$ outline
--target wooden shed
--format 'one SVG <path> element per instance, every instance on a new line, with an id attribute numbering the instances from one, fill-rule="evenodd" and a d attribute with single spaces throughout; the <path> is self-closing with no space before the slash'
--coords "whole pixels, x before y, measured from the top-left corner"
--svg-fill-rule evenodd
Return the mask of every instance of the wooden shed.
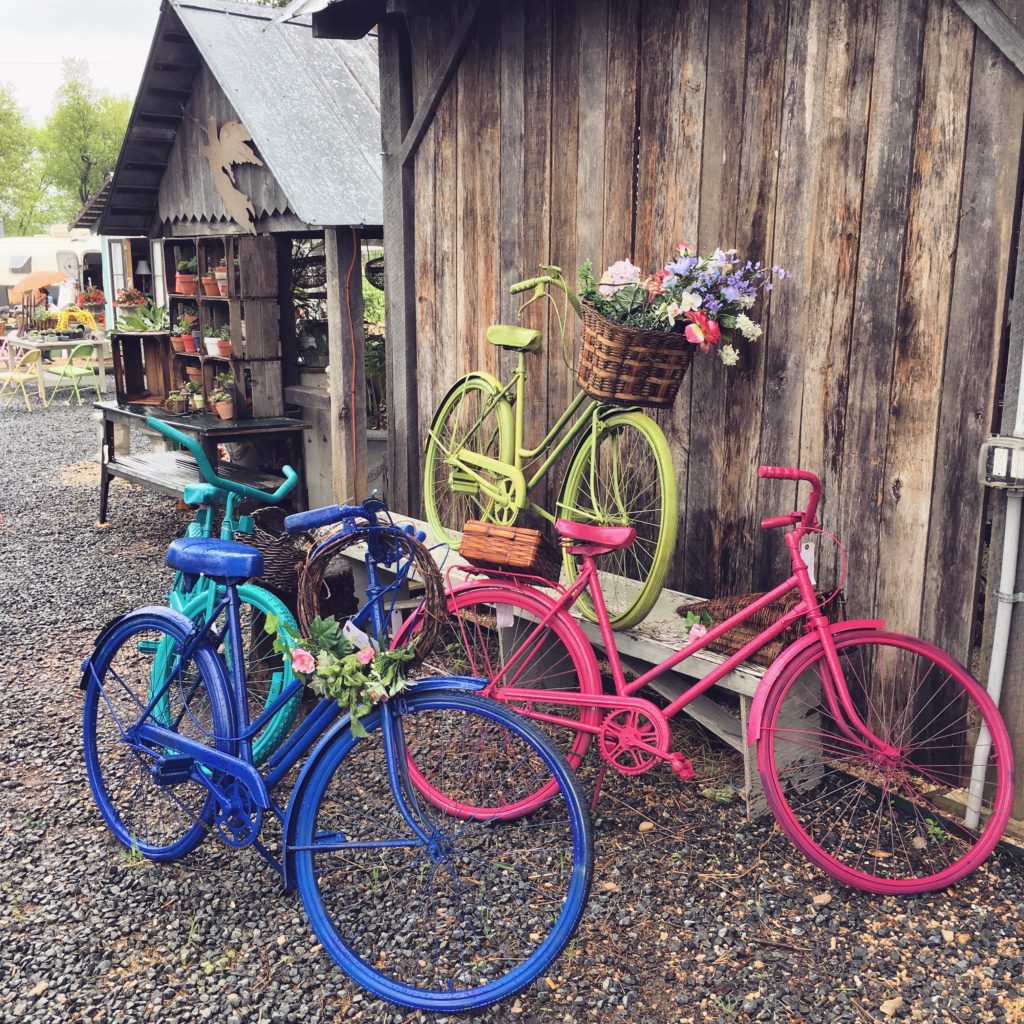
<path id="1" fill-rule="evenodd" d="M 380 46 L 390 347 L 395 364 L 394 493 L 408 509 L 417 509 L 425 427 L 448 386 L 470 368 L 500 369 L 498 351 L 484 342 L 487 324 L 512 321 L 516 305 L 507 286 L 547 262 L 573 270 L 590 257 L 598 269 L 624 257 L 652 271 L 681 239 L 706 252 L 723 243 L 793 274 L 772 296 L 764 336 L 730 372 L 714 359 L 696 359 L 675 407 L 659 416 L 673 448 L 683 512 L 671 586 L 694 593 L 723 594 L 760 589 L 777 577 L 784 553 L 779 538 L 759 531 L 759 519 L 793 507 L 791 487 L 757 481 L 758 463 L 801 465 L 824 479 L 823 526 L 843 540 L 850 563 L 845 585 L 849 614 L 884 617 L 894 628 L 932 638 L 983 674 L 979 635 L 993 509 L 977 477 L 978 448 L 999 421 L 1009 341 L 1008 314 L 1016 263 L 1024 107 L 1022 4 L 971 0 L 830 2 L 826 0 L 509 0 L 503 4 L 318 0 L 312 26 L 319 36 L 360 36 L 376 23 Z M 572 395 L 573 382 L 551 337 L 535 362 L 527 420 L 540 430 Z M 1009 692 L 1003 706 L 1024 762 L 1024 702 Z M 824 540 L 825 582 L 837 579 L 839 559 Z M 534 307 L 528 325 L 553 328 Z"/>
<path id="2" fill-rule="evenodd" d="M 321 504 L 362 494 L 368 486 L 365 386 L 363 381 L 362 283 L 363 242 L 380 239 L 382 218 L 376 40 L 330 41 L 313 39 L 307 23 L 275 24 L 272 10 L 219 0 L 165 0 L 98 230 L 112 236 L 144 236 L 162 241 L 153 245 L 154 296 L 170 305 L 172 320 L 197 307 L 204 335 L 209 328 L 231 332 L 231 366 L 240 395 L 247 395 L 254 417 L 281 417 L 289 410 L 313 426 L 306 434 L 305 462 L 309 503 Z M 228 285 L 219 295 L 185 294 L 176 276 L 176 263 L 196 260 L 198 273 L 224 266 Z M 214 370 L 202 360 L 208 384 Z"/>

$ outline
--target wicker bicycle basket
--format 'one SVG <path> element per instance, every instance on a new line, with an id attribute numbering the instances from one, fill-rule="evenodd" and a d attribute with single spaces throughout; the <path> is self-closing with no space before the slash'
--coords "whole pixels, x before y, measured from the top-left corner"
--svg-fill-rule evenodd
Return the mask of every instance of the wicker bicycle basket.
<path id="1" fill-rule="evenodd" d="M 264 572 L 260 581 L 284 593 L 295 593 L 298 585 L 298 572 L 305 555 L 293 538 L 284 532 L 285 513 L 282 509 L 271 506 L 253 511 L 254 530 L 252 534 L 235 534 L 239 541 L 257 548 L 263 556 Z"/>
<path id="2" fill-rule="evenodd" d="M 796 605 L 798 597 L 794 591 L 758 610 L 748 619 L 709 644 L 708 649 L 727 655 L 734 654 L 761 632 L 773 624 Z M 716 624 L 724 621 L 762 596 L 764 592 L 725 596 L 681 606 L 677 610 L 682 617 L 691 612 L 699 616 L 706 612 Z M 803 626 L 802 620 L 797 620 L 774 639 L 750 656 L 749 660 L 764 666 L 770 665 L 783 649 L 800 637 Z M 840 591 L 822 610 L 831 623 L 842 619 L 845 603 L 844 594 Z M 817 591 L 819 603 L 832 596 L 832 591 Z"/>
<path id="3" fill-rule="evenodd" d="M 505 526 L 470 520 L 465 525 L 459 550 L 460 555 L 472 564 L 480 567 L 527 574 L 553 580 L 558 580 L 560 561 L 557 554 L 547 542 L 539 530 L 529 528 Z"/>
<path id="4" fill-rule="evenodd" d="M 616 404 L 630 404 L 664 409 L 672 405 L 693 356 L 693 348 L 681 334 L 646 331 L 615 324 L 599 314 L 590 304 L 583 302 L 582 346 L 576 376 L 581 387 L 593 398 Z"/>

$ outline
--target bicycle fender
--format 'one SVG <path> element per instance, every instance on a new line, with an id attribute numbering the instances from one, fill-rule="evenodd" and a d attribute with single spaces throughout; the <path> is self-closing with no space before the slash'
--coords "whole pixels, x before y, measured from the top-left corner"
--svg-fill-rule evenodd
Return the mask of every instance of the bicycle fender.
<path id="1" fill-rule="evenodd" d="M 111 633 L 121 622 L 135 615 L 151 615 L 155 613 L 170 616 L 178 620 L 177 624 L 184 627 L 186 636 L 193 629 L 193 623 L 188 617 L 173 609 L 166 606 L 144 606 L 116 616 L 103 626 L 94 643 L 93 648 L 81 664 L 82 678 L 79 683 L 79 688 L 84 691 L 87 687 L 90 677 L 89 667 L 95 655 Z"/>
<path id="2" fill-rule="evenodd" d="M 436 407 L 435 414 L 431 421 L 430 429 L 427 433 L 427 437 L 424 443 L 424 454 L 426 450 L 426 446 L 432 433 L 437 414 L 454 392 L 470 380 L 478 380 L 487 384 L 494 389 L 495 393 L 501 393 L 502 385 L 499 379 L 486 371 L 472 371 L 460 378 L 450 387 Z"/>
<path id="3" fill-rule="evenodd" d="M 803 635 L 799 640 L 788 647 L 773 662 L 756 689 L 749 714 L 747 734 L 747 746 L 754 746 L 761 730 L 761 720 L 767 699 L 772 688 L 792 661 L 804 651 L 818 643 L 817 635 L 812 632 Z M 834 638 L 846 633 L 864 630 L 879 630 L 885 628 L 885 620 L 846 620 L 826 627 Z"/>
<path id="4" fill-rule="evenodd" d="M 303 766 L 290 796 L 282 829 L 283 837 L 282 864 L 285 887 L 290 890 L 295 888 L 293 853 L 296 809 L 302 805 L 309 782 L 317 766 L 334 742 L 348 730 L 351 716 L 346 714 L 338 719 L 319 740 Z M 415 686 L 398 698 L 417 695 L 438 690 L 460 690 L 477 692 L 485 686 L 484 682 L 469 677 L 439 676 L 416 682 Z M 376 708 L 360 720 L 369 732 L 379 724 L 380 710 Z"/>

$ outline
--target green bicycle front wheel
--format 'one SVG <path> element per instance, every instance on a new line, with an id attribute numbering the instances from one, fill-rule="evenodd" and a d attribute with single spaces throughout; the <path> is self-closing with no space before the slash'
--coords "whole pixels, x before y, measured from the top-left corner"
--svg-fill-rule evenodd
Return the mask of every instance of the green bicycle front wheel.
<path id="1" fill-rule="evenodd" d="M 558 508 L 560 517 L 591 525 L 630 526 L 637 532 L 633 546 L 601 556 L 597 561 L 601 586 L 613 629 L 626 629 L 641 621 L 654 606 L 666 578 L 677 535 L 678 503 L 675 473 L 667 440 L 656 422 L 638 411 L 623 411 L 601 418 L 581 442 L 566 473 Z M 563 557 L 569 583 L 578 575 L 580 562 L 565 550 Z M 580 611 L 593 620 L 597 618 L 588 592 L 577 602 Z"/>
<path id="2" fill-rule="evenodd" d="M 511 522 L 518 510 L 512 502 L 502 504 L 480 489 L 478 481 L 460 464 L 459 452 L 467 451 L 486 456 L 510 465 L 513 461 L 514 426 L 512 410 L 508 401 L 500 397 L 500 383 L 488 374 L 474 373 L 460 380 L 446 396 L 434 416 L 425 449 L 424 500 L 427 519 L 440 538 L 454 544 L 466 521 L 472 519 L 495 522 Z"/>

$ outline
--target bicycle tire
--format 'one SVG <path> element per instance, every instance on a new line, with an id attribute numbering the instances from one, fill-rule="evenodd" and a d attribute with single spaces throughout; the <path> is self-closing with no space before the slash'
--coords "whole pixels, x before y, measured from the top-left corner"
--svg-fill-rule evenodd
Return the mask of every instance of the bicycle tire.
<path id="1" fill-rule="evenodd" d="M 361 720 L 370 735 L 357 741 L 348 728 L 339 733 L 316 765 L 298 808 L 293 853 L 298 887 L 311 924 L 328 954 L 354 981 L 392 1003 L 433 1012 L 452 1013 L 478 1009 L 516 994 L 546 969 L 569 942 L 583 913 L 593 874 L 593 844 L 589 816 L 579 786 L 567 765 L 526 720 L 492 701 L 457 691 L 414 692 L 393 702 L 409 756 L 434 759 L 440 772 L 449 756 L 451 784 L 474 792 L 474 799 L 483 803 L 478 786 L 496 786 L 492 808 L 478 819 L 451 818 L 435 808 L 421 808 L 421 821 L 430 825 L 431 845 L 395 846 L 413 833 L 403 818 L 383 764 L 380 709 Z M 558 795 L 530 820 L 498 821 L 494 814 L 509 791 L 534 775 L 551 775 L 558 785 Z M 369 848 L 355 844 L 390 840 L 392 845 Z"/>
<path id="2" fill-rule="evenodd" d="M 187 777 L 159 782 L 153 772 L 164 750 L 126 740 L 123 730 L 140 721 L 139 712 L 147 707 L 155 658 L 166 660 L 167 647 L 178 652 L 193 632 L 193 623 L 170 609 L 148 608 L 126 615 L 100 639 L 84 670 L 83 745 L 87 778 L 98 808 L 118 843 L 154 861 L 174 861 L 193 850 L 205 837 L 213 820 L 214 798 L 196 778 L 199 769 L 189 769 Z M 151 718 L 158 724 L 232 754 L 230 701 L 225 678 L 216 654 L 208 644 L 200 644 L 184 665 L 180 660 L 167 672 L 173 679 L 162 709 L 154 708 Z"/>
<path id="3" fill-rule="evenodd" d="M 627 629 L 641 621 L 655 605 L 665 580 L 675 546 L 679 511 L 676 480 L 670 449 L 658 423 L 638 411 L 615 412 L 600 421 L 596 438 L 593 431 L 587 432 L 573 456 L 564 479 L 558 505 L 560 517 L 596 525 L 631 525 L 638 533 L 632 546 L 597 558 L 605 602 L 613 630 Z M 569 585 L 577 577 L 581 563 L 565 549 L 562 557 Z M 592 622 L 597 620 L 591 597 L 585 592 L 576 605 Z"/>
<path id="4" fill-rule="evenodd" d="M 533 636 L 537 621 L 550 613 L 551 599 L 531 588 L 498 582 L 467 585 L 448 594 L 447 615 L 441 624 L 439 639 L 422 661 L 421 671 L 426 674 L 469 677 L 488 682 L 482 693 L 501 700 L 500 691 L 507 686 L 598 695 L 603 692 L 599 669 L 590 644 L 567 611 L 553 616 L 546 627 Z M 575 770 L 579 767 L 590 745 L 592 733 L 534 719 L 533 724 Z M 530 710 L 514 707 L 527 716 L 548 711 L 596 729 L 603 716 L 597 707 L 578 707 L 532 700 Z M 431 803 L 452 813 L 471 814 L 473 808 L 459 808 L 414 760 L 408 768 L 414 785 Z M 552 784 L 525 796 L 519 804 L 509 808 L 509 814 L 527 814 L 537 809 L 555 792 Z M 399 647 L 417 633 L 417 616 L 407 622 L 393 642 Z M 507 673 L 499 682 L 494 679 L 505 669 Z"/>
<path id="5" fill-rule="evenodd" d="M 245 671 L 250 721 L 254 721 L 295 679 L 289 657 L 274 649 L 275 642 L 289 650 L 299 635 L 299 629 L 289 609 L 279 597 L 259 585 L 245 582 L 237 586 L 242 634 L 246 641 Z M 252 746 L 254 764 L 260 765 L 277 749 L 287 736 L 297 716 L 302 697 L 301 689 L 282 706 L 253 739 Z M 202 625 L 210 608 L 215 608 L 225 595 L 225 587 L 219 586 L 211 593 L 212 583 L 188 596 L 184 596 L 179 610 L 193 621 Z M 269 614 L 275 616 L 280 624 L 272 635 L 263 628 Z M 225 638 L 219 650 L 226 664 L 230 664 Z"/>
<path id="6" fill-rule="evenodd" d="M 993 702 L 964 667 L 944 651 L 918 638 L 865 629 L 838 637 L 834 641 L 857 713 L 875 735 L 895 749 L 895 755 L 869 749 L 845 735 L 824 694 L 824 680 L 831 678 L 821 644 L 812 646 L 784 670 L 767 697 L 758 743 L 758 765 L 767 800 L 783 831 L 812 862 L 842 883 L 876 893 L 897 894 L 928 892 L 954 883 L 975 869 L 995 847 L 1008 819 L 1012 800 L 1013 756 L 1007 731 Z M 953 821 L 953 811 L 934 802 L 967 783 L 970 772 L 970 731 L 987 725 L 993 743 L 988 763 L 983 827 L 979 833 Z"/>
<path id="7" fill-rule="evenodd" d="M 480 408 L 497 397 L 501 390 L 500 383 L 490 375 L 475 373 L 463 378 L 455 384 L 438 408 L 432 420 L 425 449 L 424 502 L 427 519 L 441 540 L 454 544 L 468 519 L 512 523 L 519 509 L 511 504 L 499 509 L 491 498 L 472 493 L 472 483 L 468 482 L 464 494 L 452 488 L 453 467 L 447 461 L 457 449 L 465 448 L 489 456 L 509 465 L 513 464 L 514 426 L 512 409 L 507 400 L 497 401 L 488 416 L 477 426 Z"/>

